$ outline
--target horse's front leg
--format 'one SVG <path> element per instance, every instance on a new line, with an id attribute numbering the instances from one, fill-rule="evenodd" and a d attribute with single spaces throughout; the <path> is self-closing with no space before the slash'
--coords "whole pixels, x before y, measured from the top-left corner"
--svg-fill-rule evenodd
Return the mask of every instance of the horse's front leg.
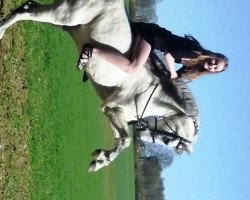
<path id="1" fill-rule="evenodd" d="M 57 2 L 51 4 L 45 5 L 40 4 L 34 1 L 29 0 L 16 9 L 6 17 L 0 20 L 0 40 L 2 38 L 6 29 L 18 21 L 25 20 L 30 20 L 34 21 L 50 23 L 55 25 L 66 26 L 75 26 L 81 24 L 85 24 L 89 22 L 100 12 L 101 8 L 97 0 L 96 7 L 88 3 L 92 1 L 86 1 L 78 0 L 70 1 L 64 0 Z"/>
<path id="2" fill-rule="evenodd" d="M 109 165 L 123 150 L 122 146 L 119 139 L 117 138 L 115 138 L 115 144 L 114 148 L 110 150 L 98 149 L 93 152 L 92 151 L 91 157 L 92 155 L 93 160 L 90 165 L 88 171 L 90 172 L 94 172 L 104 167 Z M 111 125 L 114 135 L 117 135 L 118 133 L 116 129 L 114 128 L 112 124 Z"/>
<path id="3" fill-rule="evenodd" d="M 109 119 L 110 120 L 112 129 L 114 134 L 115 144 L 114 148 L 110 150 L 105 150 L 99 149 L 93 152 L 92 155 L 94 159 L 91 163 L 89 168 L 89 172 L 97 171 L 101 168 L 109 165 L 123 150 L 129 146 L 131 141 L 131 137 L 129 137 L 129 131 L 127 123 L 124 117 L 124 114 L 122 109 L 117 107 L 112 108 L 110 107 L 104 106 L 103 109 L 104 112 Z"/>

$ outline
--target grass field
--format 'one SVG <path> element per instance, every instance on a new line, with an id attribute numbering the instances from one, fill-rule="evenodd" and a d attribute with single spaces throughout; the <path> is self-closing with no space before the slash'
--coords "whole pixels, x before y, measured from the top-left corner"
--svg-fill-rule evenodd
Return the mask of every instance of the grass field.
<path id="1" fill-rule="evenodd" d="M 81 83 L 82 73 L 76 70 L 77 53 L 73 42 L 67 33 L 52 26 L 48 25 L 29 22 L 22 22 L 8 30 L 0 44 L 0 157 L 0 199 L 6 200 L 13 199 L 80 200 L 96 199 L 101 200 L 123 200 L 134 199 L 134 180 L 133 147 L 127 150 L 110 166 L 96 173 L 87 174 L 88 165 L 91 160 L 90 153 L 97 148 L 112 148 L 112 134 L 104 117 L 100 110 L 100 101 L 89 83 L 85 84 Z M 12 2 L 5 0 L 1 11 L 5 14 L 25 1 L 17 0 Z"/>

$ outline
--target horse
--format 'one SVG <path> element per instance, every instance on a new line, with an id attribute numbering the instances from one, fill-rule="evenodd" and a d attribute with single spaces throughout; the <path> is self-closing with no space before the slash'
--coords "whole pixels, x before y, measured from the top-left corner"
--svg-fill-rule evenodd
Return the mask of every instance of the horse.
<path id="1" fill-rule="evenodd" d="M 164 143 L 178 150 L 192 151 L 193 141 L 196 137 L 198 120 L 199 116 L 195 101 L 185 82 L 181 79 L 173 81 L 167 78 L 162 78 L 154 73 L 152 69 L 153 59 L 149 59 L 145 65 L 135 73 L 130 75 L 120 69 L 105 61 L 100 59 L 90 58 L 89 62 L 84 68 L 97 94 L 102 101 L 102 110 L 109 120 L 114 136 L 114 147 L 108 150 L 100 149 L 95 150 L 92 154 L 93 160 L 89 167 L 89 172 L 94 172 L 108 165 L 125 149 L 130 146 L 131 140 L 129 123 L 146 121 L 150 128 L 151 124 L 148 116 L 163 116 L 168 125 L 159 130 L 171 136 L 166 143 L 166 139 L 154 139 L 155 142 Z M 123 0 L 64 0 L 45 5 L 40 4 L 32 0 L 28 0 L 5 17 L 0 20 L 0 40 L 3 36 L 6 29 L 15 23 L 21 20 L 30 20 L 38 22 L 44 22 L 63 27 L 67 27 L 76 43 L 79 53 L 84 43 L 88 43 L 105 48 L 111 48 L 122 53 L 127 54 L 131 51 L 133 41 L 130 28 L 129 20 L 125 9 Z M 76 33 L 82 37 L 76 37 Z"/>

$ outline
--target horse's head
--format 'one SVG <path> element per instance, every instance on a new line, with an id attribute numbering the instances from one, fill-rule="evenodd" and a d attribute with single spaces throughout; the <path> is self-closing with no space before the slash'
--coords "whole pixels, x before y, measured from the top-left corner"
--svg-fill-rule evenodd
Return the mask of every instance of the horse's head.
<path id="1" fill-rule="evenodd" d="M 169 134 L 172 135 L 172 140 L 170 135 L 170 137 L 168 144 L 168 146 L 174 148 L 176 152 L 176 153 L 180 154 L 184 152 L 190 153 L 193 152 L 193 145 L 196 141 L 197 137 L 197 124 L 192 117 L 185 115 L 179 116 L 181 115 L 176 115 L 169 117 L 165 117 L 163 118 L 164 124 L 164 128 Z"/>
<path id="2" fill-rule="evenodd" d="M 145 140 L 154 142 L 167 145 L 169 147 L 175 150 L 178 155 L 184 152 L 191 153 L 193 150 L 193 145 L 196 141 L 197 137 L 197 122 L 193 118 L 186 115 L 174 115 L 170 116 L 159 117 L 153 116 L 143 118 L 147 125 L 148 131 L 145 131 L 140 135 L 142 140 Z"/>

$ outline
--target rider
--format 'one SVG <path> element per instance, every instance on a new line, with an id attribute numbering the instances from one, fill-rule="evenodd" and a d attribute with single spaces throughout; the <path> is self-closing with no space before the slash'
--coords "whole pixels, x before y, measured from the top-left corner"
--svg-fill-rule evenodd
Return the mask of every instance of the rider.
<path id="1" fill-rule="evenodd" d="M 112 51 L 94 47 L 89 44 L 84 45 L 79 61 L 78 66 L 80 68 L 87 63 L 90 57 L 102 58 L 130 74 L 132 74 L 144 65 L 151 51 L 155 50 L 159 50 L 164 53 L 164 59 L 172 79 L 175 79 L 184 74 L 191 80 L 193 80 L 202 75 L 216 73 L 224 71 L 228 65 L 228 58 L 222 54 L 214 52 L 204 49 L 196 39 L 189 35 L 185 35 L 185 37 L 181 37 L 173 34 L 169 31 L 157 25 L 158 24 L 139 22 L 132 22 L 131 25 L 132 33 L 136 36 L 135 45 L 133 49 L 132 57 L 130 59 L 126 58 L 123 54 Z M 173 62 L 183 64 L 182 68 L 176 72 Z"/>

